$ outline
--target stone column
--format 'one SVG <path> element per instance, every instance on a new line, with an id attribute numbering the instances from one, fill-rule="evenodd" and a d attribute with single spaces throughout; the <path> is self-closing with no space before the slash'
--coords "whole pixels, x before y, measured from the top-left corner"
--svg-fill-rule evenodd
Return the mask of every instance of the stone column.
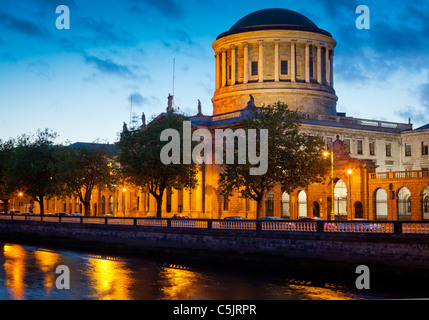
<path id="1" fill-rule="evenodd" d="M 199 184 L 194 192 L 195 192 L 196 198 L 196 210 L 198 215 L 202 214 L 203 208 L 203 188 L 202 184 L 203 182 L 202 175 L 202 171 L 200 170 L 197 175 L 198 177 Z M 202 216 L 198 216 L 198 218 L 202 218 Z"/>
<path id="2" fill-rule="evenodd" d="M 330 56 L 329 54 L 330 62 L 330 85 L 333 89 L 333 58 L 334 54 L 333 50 L 330 50 Z"/>
<path id="3" fill-rule="evenodd" d="M 317 46 L 317 82 L 320 84 L 322 84 L 322 70 L 321 51 L 321 47 L 319 46 Z"/>
<path id="4" fill-rule="evenodd" d="M 264 63 L 263 46 L 263 40 L 258 40 L 259 48 L 259 55 L 258 68 L 259 82 L 263 82 Z"/>
<path id="5" fill-rule="evenodd" d="M 310 46 L 307 42 L 306 44 L 305 53 L 305 81 L 308 83 L 310 83 Z"/>
<path id="6" fill-rule="evenodd" d="M 330 85 L 330 73 L 329 60 L 330 62 L 329 53 L 330 51 L 328 47 L 325 47 L 325 80 L 326 84 Z"/>
<path id="7" fill-rule="evenodd" d="M 222 77 L 221 81 L 221 85 L 222 87 L 226 86 L 227 82 L 227 78 L 226 74 L 227 66 L 226 64 L 227 60 L 227 51 L 224 49 L 222 49 L 222 54 L 221 71 L 221 77 Z"/>
<path id="8" fill-rule="evenodd" d="M 277 39 L 275 40 L 274 41 L 275 46 L 274 49 L 274 78 L 275 82 L 278 82 L 279 80 L 279 40 Z"/>
<path id="9" fill-rule="evenodd" d="M 243 73 L 244 77 L 243 81 L 244 83 L 248 83 L 249 64 L 248 61 L 248 44 L 247 42 L 243 42 L 244 58 L 243 68 L 244 68 Z"/>
<path id="10" fill-rule="evenodd" d="M 236 82 L 236 47 L 233 45 L 231 45 L 231 85 L 234 85 Z"/>
<path id="11" fill-rule="evenodd" d="M 296 82 L 296 46 L 295 42 L 292 42 L 291 45 L 291 80 L 292 82 Z"/>
<path id="12" fill-rule="evenodd" d="M 216 63 L 215 70 L 215 88 L 216 90 L 219 89 L 220 85 L 220 62 L 221 64 L 220 58 L 220 54 L 221 53 L 217 52 L 215 54 L 215 65 Z"/>

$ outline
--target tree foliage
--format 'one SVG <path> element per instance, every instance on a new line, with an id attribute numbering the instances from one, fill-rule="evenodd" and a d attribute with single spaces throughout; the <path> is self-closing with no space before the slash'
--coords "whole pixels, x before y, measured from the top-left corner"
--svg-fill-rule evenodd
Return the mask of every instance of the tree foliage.
<path id="1" fill-rule="evenodd" d="M 3 201 L 3 208 L 5 213 L 7 213 L 9 209 L 9 200 L 14 196 L 18 189 L 18 185 L 15 183 L 14 179 L 7 174 L 9 166 L 15 150 L 15 141 L 13 140 L 4 141 L 0 140 L 0 200 Z"/>
<path id="2" fill-rule="evenodd" d="M 47 129 L 44 131 L 38 131 L 35 136 L 22 135 L 18 138 L 14 152 L 8 167 L 7 174 L 8 178 L 14 185 L 19 187 L 25 194 L 31 196 L 34 200 L 38 202 L 40 206 L 41 214 L 44 214 L 44 200 L 62 193 L 57 182 L 56 159 L 56 150 L 57 146 L 53 143 L 57 135 Z"/>
<path id="3" fill-rule="evenodd" d="M 114 157 L 115 149 L 112 145 L 98 144 L 97 143 L 66 146 L 57 149 L 57 162 L 56 167 L 57 173 L 57 179 L 61 187 L 63 195 L 78 197 L 84 207 L 85 215 L 90 215 L 91 196 L 92 192 L 95 187 L 112 190 L 116 185 L 118 181 L 117 176 L 117 168 Z"/>
<path id="4" fill-rule="evenodd" d="M 183 142 L 183 134 L 182 130 L 183 124 L 188 118 L 182 115 L 173 113 L 169 113 L 153 120 L 143 128 L 123 130 L 119 144 L 120 150 L 119 155 L 119 159 L 122 175 L 125 182 L 141 188 L 145 191 L 149 192 L 157 201 L 157 217 L 161 217 L 162 204 L 162 200 L 165 190 L 172 189 L 191 189 L 196 187 L 197 183 L 196 174 L 199 168 L 194 164 L 163 164 L 160 158 L 161 150 L 167 143 L 160 140 L 161 133 L 166 129 L 176 129 L 180 136 Z"/>
<path id="5" fill-rule="evenodd" d="M 289 192 L 298 187 L 306 187 L 312 183 L 322 181 L 327 171 L 329 164 L 321 154 L 325 144 L 321 138 L 311 136 L 300 131 L 300 127 L 303 117 L 298 113 L 289 109 L 286 104 L 279 102 L 272 105 L 264 106 L 260 108 L 254 107 L 249 110 L 249 115 L 242 120 L 247 134 L 249 129 L 268 129 L 268 168 L 266 173 L 262 175 L 251 175 L 249 169 L 254 166 L 247 161 L 246 164 L 229 164 L 223 165 L 219 180 L 223 194 L 228 196 L 235 192 L 241 197 L 255 200 L 257 204 L 257 218 L 260 218 L 262 202 L 267 192 L 279 185 L 283 191 Z M 261 144 L 260 135 L 257 135 L 257 146 Z"/>

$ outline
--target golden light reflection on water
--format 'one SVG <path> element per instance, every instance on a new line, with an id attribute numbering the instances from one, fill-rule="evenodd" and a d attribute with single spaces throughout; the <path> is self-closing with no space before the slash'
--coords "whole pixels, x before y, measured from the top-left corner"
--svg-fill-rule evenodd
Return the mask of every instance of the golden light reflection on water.
<path id="1" fill-rule="evenodd" d="M 299 297 L 300 300 L 355 300 L 355 297 L 340 290 L 334 288 L 330 288 L 313 286 L 302 285 L 292 284 L 288 284 L 288 291 L 292 291 L 296 293 L 294 294 Z"/>
<path id="2" fill-rule="evenodd" d="M 88 261 L 89 267 L 86 274 L 91 281 L 93 290 L 95 290 L 95 296 L 97 299 L 110 300 L 129 300 L 133 298 L 131 290 L 132 290 L 134 281 L 132 273 L 128 268 L 127 270 L 125 263 L 112 259 L 96 257 L 94 258 L 89 258 Z"/>
<path id="3" fill-rule="evenodd" d="M 182 300 L 195 298 L 194 296 L 199 289 L 199 281 L 201 277 L 199 273 L 189 270 L 181 266 L 177 265 L 171 265 L 167 267 L 163 267 L 160 273 L 161 281 L 161 290 L 164 296 L 161 298 L 169 300 Z"/>
<path id="4" fill-rule="evenodd" d="M 44 274 L 44 286 L 48 294 L 55 285 L 56 278 L 55 269 L 59 264 L 60 258 L 59 254 L 51 251 L 45 250 L 36 250 L 34 254 L 36 261 L 39 267 Z"/>
<path id="5" fill-rule="evenodd" d="M 19 300 L 24 299 L 25 289 L 24 279 L 25 273 L 25 266 L 26 252 L 22 246 L 18 245 L 7 245 L 5 244 L 3 248 L 3 254 L 5 258 L 4 264 L 4 268 L 6 277 L 5 283 L 8 292 L 12 299 Z"/>

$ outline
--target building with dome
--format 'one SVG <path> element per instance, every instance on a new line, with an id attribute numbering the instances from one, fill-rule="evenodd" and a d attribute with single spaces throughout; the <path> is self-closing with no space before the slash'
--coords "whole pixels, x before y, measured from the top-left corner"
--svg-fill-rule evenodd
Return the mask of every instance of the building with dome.
<path id="1" fill-rule="evenodd" d="M 334 53 L 336 42 L 332 35 L 301 14 L 287 9 L 266 9 L 251 13 L 239 20 L 228 30 L 220 34 L 213 43 L 215 74 L 212 115 L 201 114 L 201 104 L 191 120 L 194 126 L 211 130 L 219 128 L 234 128 L 239 126 L 249 100 L 257 106 L 269 105 L 279 101 L 284 102 L 292 109 L 297 110 L 305 116 L 301 128 L 306 133 L 322 137 L 326 143 L 326 149 L 332 152 L 332 177 L 325 182 L 296 190 L 288 194 L 275 189 L 267 194 L 263 210 L 264 215 L 292 219 L 304 217 L 319 217 L 323 219 L 346 219 L 363 218 L 373 220 L 429 220 L 429 124 L 414 130 L 411 123 L 401 123 L 354 118 L 336 110 L 337 97 L 334 88 Z M 227 216 L 239 216 L 249 219 L 256 218 L 256 202 L 235 196 L 226 198 L 221 195 L 218 183 L 219 172 L 217 165 L 206 164 L 199 173 L 199 186 L 191 192 L 183 190 L 171 190 L 164 195 L 163 217 L 170 217 L 176 214 L 194 218 L 221 219 Z M 93 196 L 94 215 L 109 213 L 119 216 L 155 216 L 157 202 L 147 193 L 120 186 L 115 192 L 95 190 Z M 78 211 L 77 199 L 54 200 L 47 201 L 48 211 L 50 206 L 72 213 Z"/>
<path id="2" fill-rule="evenodd" d="M 272 104 L 278 101 L 284 102 L 291 108 L 307 113 L 313 113 L 329 115 L 336 115 L 336 107 L 337 97 L 333 88 L 333 59 L 336 43 L 331 34 L 317 27 L 311 20 L 296 12 L 284 9 L 267 9 L 252 13 L 239 20 L 230 30 L 219 35 L 213 45 L 216 63 L 216 81 L 215 92 L 212 100 L 214 115 L 243 109 L 243 105 L 249 94 L 255 98 L 255 105 Z"/>

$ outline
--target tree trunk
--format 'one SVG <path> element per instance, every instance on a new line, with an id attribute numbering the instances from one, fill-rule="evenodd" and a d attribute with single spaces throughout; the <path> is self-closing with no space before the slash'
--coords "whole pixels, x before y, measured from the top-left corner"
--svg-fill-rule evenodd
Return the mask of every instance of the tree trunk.
<path id="1" fill-rule="evenodd" d="M 257 202 L 257 206 L 256 219 L 260 219 L 261 218 L 261 214 L 262 204 L 264 197 L 264 191 L 261 191 L 261 193 L 259 193 L 256 200 Z"/>
<path id="2" fill-rule="evenodd" d="M 157 218 L 161 218 L 162 216 L 162 197 L 157 196 L 156 198 L 157 204 L 157 209 L 156 214 Z"/>
<path id="3" fill-rule="evenodd" d="M 40 209 L 40 214 L 43 215 L 44 215 L 44 197 L 39 197 L 39 200 L 35 200 L 39 203 Z"/>
<path id="4" fill-rule="evenodd" d="M 258 199 L 257 202 L 256 218 L 256 219 L 260 219 L 261 216 L 260 213 L 262 205 L 262 199 Z"/>
<path id="5" fill-rule="evenodd" d="M 90 204 L 91 206 L 90 202 L 85 202 L 83 203 L 84 205 L 84 214 L 85 216 L 89 216 L 90 214 Z"/>

